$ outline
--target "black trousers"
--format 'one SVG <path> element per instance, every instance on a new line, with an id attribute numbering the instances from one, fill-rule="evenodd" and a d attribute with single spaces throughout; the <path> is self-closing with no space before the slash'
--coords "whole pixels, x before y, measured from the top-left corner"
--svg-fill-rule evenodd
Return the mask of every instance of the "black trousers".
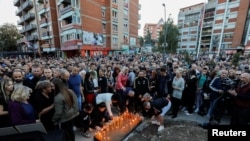
<path id="1" fill-rule="evenodd" d="M 71 120 L 61 123 L 61 127 L 63 131 L 63 133 L 65 136 L 66 141 L 75 141 L 75 133 L 73 129 L 74 123 L 74 119 L 71 119 Z"/>
<path id="2" fill-rule="evenodd" d="M 172 99 L 172 114 L 175 116 L 177 116 L 177 114 L 179 110 L 181 103 L 181 99 L 179 99 L 172 97 L 171 101 Z"/>

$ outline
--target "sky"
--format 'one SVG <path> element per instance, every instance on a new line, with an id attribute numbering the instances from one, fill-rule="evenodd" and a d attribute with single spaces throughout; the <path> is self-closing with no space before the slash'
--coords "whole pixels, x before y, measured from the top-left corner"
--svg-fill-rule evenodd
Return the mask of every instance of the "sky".
<path id="1" fill-rule="evenodd" d="M 142 35 L 142 31 L 145 24 L 146 23 L 157 23 L 162 17 L 164 20 L 164 8 L 161 4 L 165 3 L 166 11 L 166 16 L 168 19 L 168 15 L 171 14 L 171 18 L 173 18 L 175 25 L 178 17 L 178 13 L 180 9 L 186 7 L 196 4 L 201 3 L 207 1 L 205 0 L 138 0 L 141 5 L 141 9 L 138 14 L 141 14 L 141 19 L 139 22 L 141 25 L 141 29 L 139 29 L 139 35 Z M 0 25 L 1 25 L 5 23 L 11 23 L 17 25 L 17 21 L 20 19 L 15 15 L 15 11 L 18 9 L 13 4 L 13 0 L 0 0 Z"/>

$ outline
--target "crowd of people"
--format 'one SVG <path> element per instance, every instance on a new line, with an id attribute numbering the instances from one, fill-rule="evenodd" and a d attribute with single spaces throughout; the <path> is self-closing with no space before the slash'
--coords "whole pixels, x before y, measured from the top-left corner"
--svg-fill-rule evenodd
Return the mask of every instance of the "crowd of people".
<path id="1" fill-rule="evenodd" d="M 28 57 L 6 58 L 0 58 L 0 75 L 1 83 L 0 100 L 0 127 L 4 127 L 41 122 L 47 131 L 62 130 L 64 138 L 68 141 L 75 141 L 74 125 L 79 129 L 84 137 L 90 137 L 89 131 L 94 130 L 100 130 L 105 122 L 109 122 L 118 113 L 113 113 L 113 108 L 116 108 L 121 113 L 126 111 L 141 115 L 146 118 L 150 118 L 152 123 L 159 125 L 158 131 L 164 130 L 164 117 L 166 114 L 176 118 L 181 110 L 191 117 L 195 112 L 201 116 L 208 116 L 210 119 L 206 125 L 220 124 L 221 117 L 226 114 L 231 116 L 231 125 L 246 125 L 250 123 L 250 87 L 249 58 L 244 58 L 239 62 L 240 66 L 233 66 L 230 61 L 230 56 L 226 59 L 216 59 L 203 56 L 197 59 L 193 59 L 191 63 L 185 61 L 184 56 L 175 54 L 171 54 L 163 58 L 159 55 L 151 54 L 143 55 L 124 55 L 91 57 L 57 58 L 45 58 L 33 59 Z"/>

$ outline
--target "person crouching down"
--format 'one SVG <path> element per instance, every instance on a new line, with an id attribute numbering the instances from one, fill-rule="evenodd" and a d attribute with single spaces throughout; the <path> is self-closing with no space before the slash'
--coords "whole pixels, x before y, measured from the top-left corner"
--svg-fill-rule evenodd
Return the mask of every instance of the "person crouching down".
<path id="1" fill-rule="evenodd" d="M 144 101 L 143 105 L 143 109 L 142 113 L 144 117 L 151 117 L 152 121 L 150 122 L 153 124 L 159 125 L 158 129 L 157 131 L 159 132 L 163 130 L 164 128 L 164 115 L 168 112 L 171 107 L 171 102 L 167 97 L 163 97 L 154 99 L 152 97 L 149 93 L 147 93 L 143 95 L 143 101 Z"/>

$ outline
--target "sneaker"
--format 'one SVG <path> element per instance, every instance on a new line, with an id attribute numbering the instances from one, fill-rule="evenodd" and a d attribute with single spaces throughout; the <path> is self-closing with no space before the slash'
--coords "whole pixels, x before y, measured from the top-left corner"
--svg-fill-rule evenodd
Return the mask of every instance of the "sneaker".
<path id="1" fill-rule="evenodd" d="M 188 115 L 192 115 L 192 113 L 187 112 L 184 114 Z"/>
<path id="2" fill-rule="evenodd" d="M 197 113 L 199 110 L 199 108 L 196 108 L 194 112 Z"/>
<path id="3" fill-rule="evenodd" d="M 165 126 L 161 125 L 159 126 L 157 131 L 159 132 L 163 130 L 165 128 L 163 127 Z"/>
<path id="4" fill-rule="evenodd" d="M 160 125 L 160 123 L 158 121 L 154 120 L 152 121 L 151 122 L 151 123 L 156 125 Z"/>
<path id="5" fill-rule="evenodd" d="M 86 133 L 82 133 L 83 136 L 87 138 L 90 138 L 91 137 L 90 134 Z"/>

